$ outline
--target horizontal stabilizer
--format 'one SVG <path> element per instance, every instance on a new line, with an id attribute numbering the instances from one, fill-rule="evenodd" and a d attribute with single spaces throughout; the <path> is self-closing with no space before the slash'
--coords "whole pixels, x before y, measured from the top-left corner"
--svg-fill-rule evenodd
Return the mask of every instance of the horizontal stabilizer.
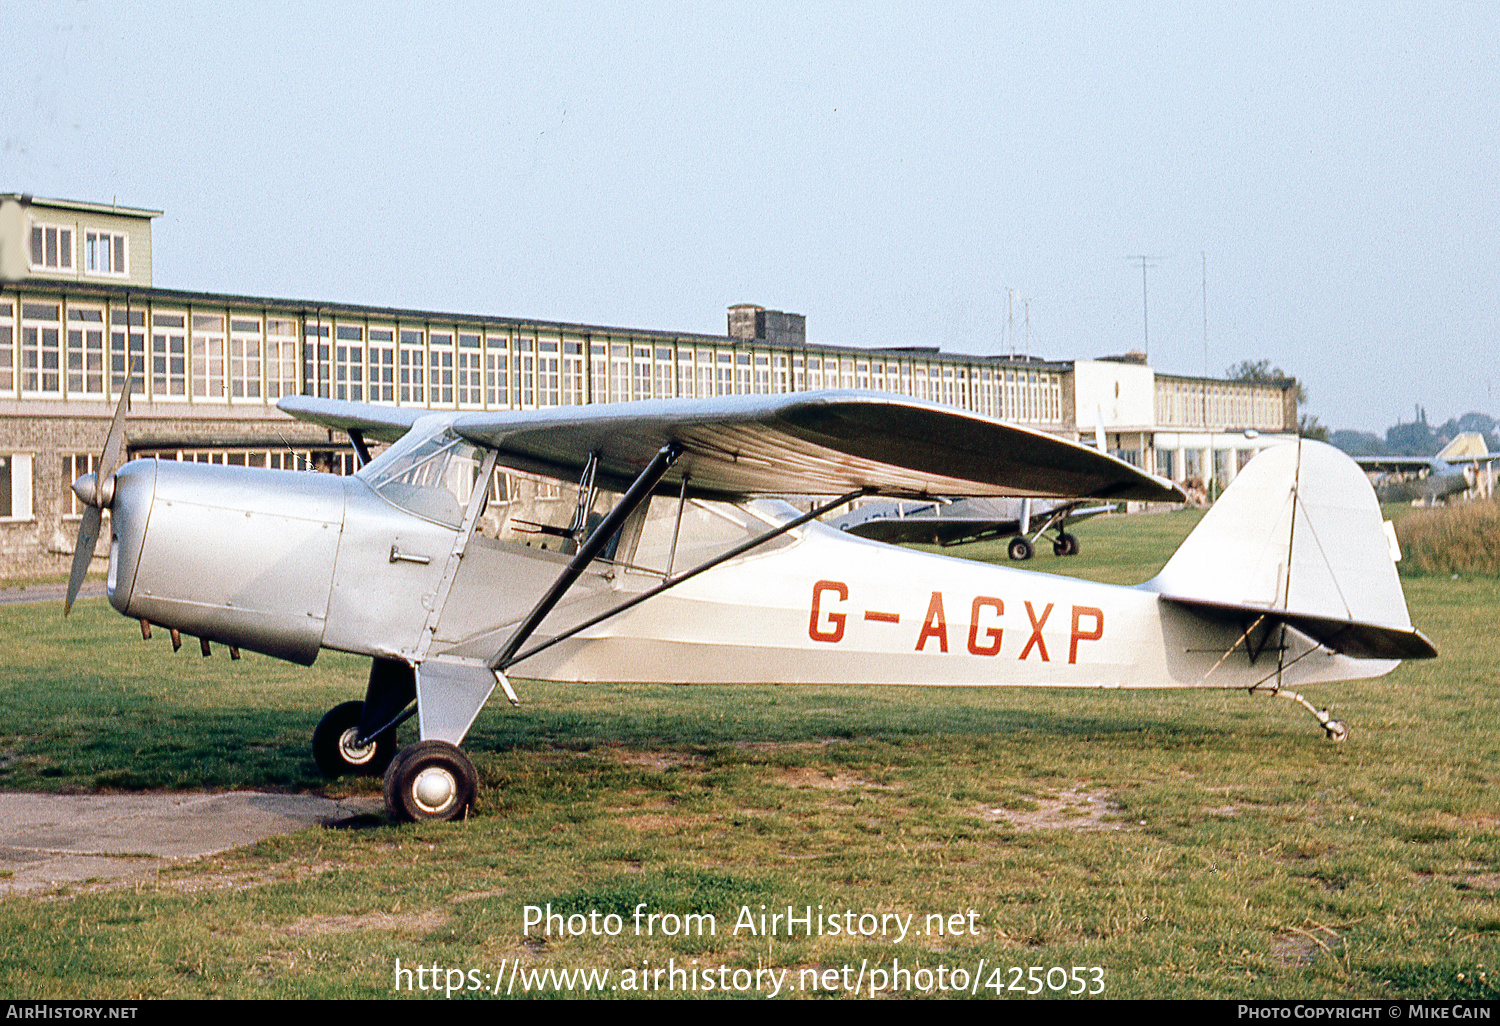
<path id="1" fill-rule="evenodd" d="M 1247 604 L 1231 604 L 1162 595 L 1163 600 L 1192 610 L 1211 619 L 1222 620 L 1251 626 L 1262 616 L 1270 625 L 1285 624 L 1307 635 L 1332 651 L 1354 658 L 1385 659 L 1423 659 L 1436 657 L 1437 649 L 1421 631 L 1414 628 L 1398 628 L 1334 618 L 1286 612 Z"/>

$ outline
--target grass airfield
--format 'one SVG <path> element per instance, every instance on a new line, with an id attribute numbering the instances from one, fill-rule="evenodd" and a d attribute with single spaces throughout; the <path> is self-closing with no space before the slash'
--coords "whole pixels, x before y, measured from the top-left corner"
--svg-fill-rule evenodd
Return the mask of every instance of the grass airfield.
<path id="1" fill-rule="evenodd" d="M 1103 967 L 1104 997 L 1496 997 L 1500 989 L 1500 706 L 1495 695 L 1500 646 L 1488 632 L 1500 579 L 1414 576 L 1403 580 L 1414 621 L 1436 641 L 1442 656 L 1372 681 L 1309 690 L 1352 727 L 1347 744 L 1329 744 L 1312 718 L 1291 702 L 1230 693 L 518 684 L 520 710 L 492 700 L 465 743 L 483 778 L 478 814 L 466 823 L 394 827 L 373 816 L 340 830 L 310 830 L 164 871 L 154 883 L 78 887 L 0 901 L 0 993 L 7 997 L 391 997 L 396 962 L 476 971 L 486 997 L 494 974 L 512 967 L 612 969 L 692 965 L 790 969 L 788 988 L 808 969 L 886 965 L 978 968 L 978 996 L 1021 998 L 1028 967 Z M 201 659 L 191 641 L 174 657 L 163 630 L 144 644 L 135 625 L 95 599 L 63 621 L 59 604 L 0 607 L 0 789 L 87 792 L 250 789 L 376 796 L 379 781 L 322 782 L 308 752 L 311 730 L 327 707 L 362 693 L 366 664 L 326 653 L 310 671 L 258 657 Z M 1129 584 L 1154 574 L 1198 517 L 1181 514 L 1093 519 L 1077 528 L 1084 554 L 1058 560 L 1045 545 L 1029 568 Z M 740 906 L 874 912 L 976 914 L 978 936 L 771 938 L 731 933 Z M 625 918 L 619 937 L 522 936 L 523 906 L 549 904 L 559 913 L 616 912 Z M 715 936 L 635 937 L 629 915 L 641 901 L 652 911 L 714 913 Z M 949 551 L 1003 561 L 1002 543 Z"/>

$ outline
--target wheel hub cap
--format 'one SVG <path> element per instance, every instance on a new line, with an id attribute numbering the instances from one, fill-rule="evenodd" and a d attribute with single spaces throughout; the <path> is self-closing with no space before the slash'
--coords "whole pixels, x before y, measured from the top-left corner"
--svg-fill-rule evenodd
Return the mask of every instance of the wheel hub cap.
<path id="1" fill-rule="evenodd" d="M 372 740 L 362 747 L 356 747 L 355 742 L 358 737 L 357 727 L 350 727 L 340 736 L 339 743 L 340 754 L 345 761 L 351 765 L 358 766 L 368 763 L 374 756 L 376 752 L 376 743 Z"/>
<path id="2" fill-rule="evenodd" d="M 419 772 L 412 784 L 412 794 L 417 804 L 427 813 L 437 813 L 443 811 L 456 797 L 457 783 L 453 775 L 447 769 L 437 766 L 430 766 Z"/>

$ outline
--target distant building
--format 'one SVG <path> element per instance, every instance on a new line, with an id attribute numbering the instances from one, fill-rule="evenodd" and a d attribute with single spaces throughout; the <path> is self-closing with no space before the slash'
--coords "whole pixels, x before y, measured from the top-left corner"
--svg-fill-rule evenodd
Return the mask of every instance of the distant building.
<path id="1" fill-rule="evenodd" d="M 353 471 L 354 455 L 347 439 L 281 415 L 274 405 L 282 395 L 301 394 L 437 410 L 532 409 L 588 403 L 843 388 L 898 392 L 1089 442 L 1101 428 L 1109 451 L 1141 467 L 1188 483 L 1227 482 L 1256 450 L 1295 437 L 1295 381 L 1254 384 L 1156 374 L 1142 359 L 1064 361 L 960 354 L 870 340 L 862 347 L 807 344 L 804 317 L 749 305 L 730 307 L 728 335 L 720 336 L 157 288 L 151 276 L 151 223 L 159 211 L 0 194 L 0 577 L 66 573 L 81 510 L 68 485 L 95 465 L 130 362 L 137 369 L 126 441 L 130 455 L 291 469 Z"/>

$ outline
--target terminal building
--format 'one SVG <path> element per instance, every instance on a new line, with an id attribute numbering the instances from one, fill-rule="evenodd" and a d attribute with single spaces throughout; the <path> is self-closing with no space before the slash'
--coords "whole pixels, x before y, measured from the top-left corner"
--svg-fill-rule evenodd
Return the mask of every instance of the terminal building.
<path id="1" fill-rule="evenodd" d="M 291 419 L 275 408 L 279 397 L 295 394 L 441 410 L 538 409 L 561 405 L 838 388 L 884 391 L 925 399 L 1077 439 L 1092 440 L 1101 428 L 1112 454 L 1202 491 L 1226 483 L 1258 449 L 1296 437 L 1296 382 L 1246 382 L 1157 374 L 1139 353 L 1099 361 L 968 355 L 871 338 L 851 346 L 808 343 L 804 317 L 747 304 L 729 307 L 725 336 L 157 288 L 152 277 L 152 222 L 161 211 L 0 193 L 0 579 L 66 574 L 82 509 L 68 486 L 97 460 L 130 364 L 136 367 L 127 436 L 128 455 L 349 474 L 357 463 L 348 439 Z"/>

